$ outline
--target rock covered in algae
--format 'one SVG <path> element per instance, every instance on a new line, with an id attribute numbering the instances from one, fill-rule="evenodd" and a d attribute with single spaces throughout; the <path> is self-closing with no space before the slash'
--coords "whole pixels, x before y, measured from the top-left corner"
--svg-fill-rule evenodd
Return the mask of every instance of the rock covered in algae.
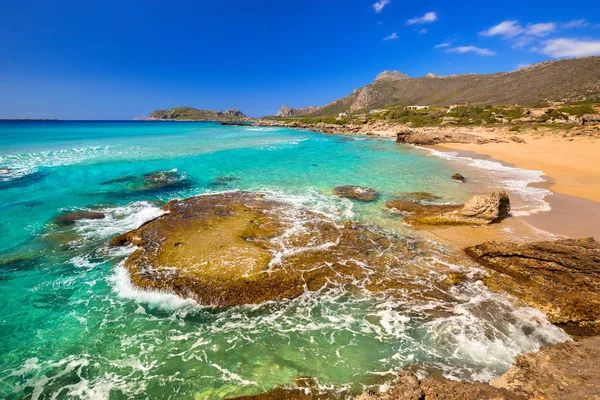
<path id="1" fill-rule="evenodd" d="M 493 289 L 508 292 L 546 313 L 549 321 L 561 327 L 568 333 L 574 336 L 587 336 L 600 334 L 600 243 L 592 238 L 575 240 L 570 239 L 523 244 L 488 242 L 465 249 L 466 253 L 476 261 L 496 272 L 486 279 L 486 284 Z"/>
<path id="2" fill-rule="evenodd" d="M 377 192 L 372 188 L 350 185 L 345 186 L 339 186 L 334 188 L 334 192 L 337 196 L 354 199 L 360 201 L 369 202 L 377 200 L 379 196 Z"/>
<path id="3" fill-rule="evenodd" d="M 315 291 L 325 286 L 352 287 L 374 291 L 399 289 L 406 292 L 412 290 L 424 296 L 437 296 L 428 292 L 429 288 L 393 275 L 391 271 L 412 276 L 420 273 L 416 266 L 410 271 L 411 265 L 407 262 L 408 246 L 415 246 L 406 239 L 401 241 L 369 225 L 348 222 L 340 224 L 318 213 L 267 198 L 259 194 L 244 192 L 230 192 L 172 201 L 165 206 L 167 213 L 130 232 L 113 239 L 112 245 L 132 244 L 139 248 L 124 261 L 133 284 L 142 288 L 170 291 L 203 304 L 226 306 L 295 298 L 308 291 Z M 438 296 L 444 296 L 443 291 L 439 291 Z"/>
<path id="4" fill-rule="evenodd" d="M 58 225 L 73 225 L 76 221 L 81 220 L 87 219 L 92 220 L 103 219 L 107 216 L 103 212 L 91 211 L 80 211 L 76 212 L 72 212 L 60 215 L 61 216 L 56 217 L 55 222 Z"/>
<path id="5" fill-rule="evenodd" d="M 468 202 L 461 206 L 449 205 L 424 204 L 418 201 L 401 199 L 387 201 L 385 207 L 389 210 L 400 213 L 409 214 L 405 219 L 406 222 L 415 225 L 431 225 L 435 226 L 454 225 L 485 225 L 497 222 L 508 216 L 510 209 L 510 201 L 508 195 L 503 192 L 494 192 L 488 195 L 475 195 Z"/>

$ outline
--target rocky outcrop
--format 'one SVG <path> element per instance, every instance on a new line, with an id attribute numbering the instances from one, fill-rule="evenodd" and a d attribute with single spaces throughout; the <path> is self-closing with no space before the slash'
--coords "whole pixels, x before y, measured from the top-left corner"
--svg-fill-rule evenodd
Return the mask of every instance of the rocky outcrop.
<path id="1" fill-rule="evenodd" d="M 358 397 L 357 400 L 449 400 L 480 400 L 484 399 L 503 400 L 525 400 L 526 398 L 504 389 L 495 388 L 486 383 L 472 383 L 447 380 L 440 381 L 433 379 L 419 379 L 413 374 L 406 371 L 401 371 L 396 386 L 384 393 L 365 393 Z"/>
<path id="2" fill-rule="evenodd" d="M 600 395 L 600 335 L 578 341 L 554 345 L 537 353 L 531 353 L 518 356 L 509 371 L 501 377 L 490 382 L 493 387 L 509 390 L 526 398 L 545 399 L 552 400 L 557 399 L 598 399 Z"/>
<path id="3" fill-rule="evenodd" d="M 410 287 L 416 293 L 411 300 L 424 296 L 431 298 L 448 297 L 443 281 L 437 287 L 395 278 L 394 271 L 422 276 L 423 270 L 409 263 L 409 252 L 418 251 L 419 245 L 405 239 L 401 240 L 370 225 L 350 222 L 343 224 L 303 208 L 269 199 L 259 194 L 243 192 L 227 192 L 213 195 L 206 195 L 170 202 L 165 207 L 167 213 L 111 241 L 112 246 L 131 244 L 139 248 L 124 261 L 132 282 L 139 288 L 172 292 L 186 298 L 192 298 L 201 304 L 227 306 L 295 298 L 303 293 L 338 285 L 350 289 L 355 285 L 374 292 L 402 293 Z"/>
<path id="4" fill-rule="evenodd" d="M 452 225 L 484 225 L 498 222 L 507 216 L 510 211 L 510 201 L 506 192 L 495 192 L 488 195 L 475 195 L 466 203 L 462 206 L 426 204 L 409 200 L 391 200 L 386 203 L 385 207 L 390 211 L 407 215 L 404 220 L 413 225 L 439 226 Z"/>
<path id="5" fill-rule="evenodd" d="M 411 79 L 412 78 L 408 75 L 399 71 L 394 71 L 386 70 L 377 75 L 377 76 L 374 81 L 375 82 L 388 81 L 394 81 Z"/>
<path id="6" fill-rule="evenodd" d="M 583 126 L 590 126 L 599 125 L 600 123 L 600 114 L 586 114 L 581 117 L 581 122 Z"/>
<path id="7" fill-rule="evenodd" d="M 371 188 L 351 185 L 341 186 L 334 188 L 334 192 L 337 196 L 354 199 L 360 201 L 369 202 L 377 200 L 379 196 L 377 192 Z"/>
<path id="8" fill-rule="evenodd" d="M 462 182 L 466 182 L 466 178 L 462 175 L 459 173 L 454 173 L 451 178 L 454 180 Z"/>
<path id="9" fill-rule="evenodd" d="M 404 143 L 418 145 L 435 145 L 445 143 L 471 143 L 484 144 L 493 142 L 498 140 L 484 139 L 472 134 L 461 132 L 456 132 L 425 130 L 419 130 L 405 129 L 397 133 L 396 143 Z"/>
<path id="10" fill-rule="evenodd" d="M 238 109 L 232 108 L 234 109 L 227 109 L 223 114 L 225 117 L 230 118 L 246 118 L 246 116 L 243 112 Z"/>
<path id="11" fill-rule="evenodd" d="M 600 334 L 600 243 L 591 238 L 577 240 L 571 239 L 523 244 L 488 242 L 465 249 L 466 253 L 477 262 L 494 271 L 485 281 L 488 286 L 494 290 L 507 292 L 546 313 L 549 321 L 559 326 L 572 336 L 581 337 Z"/>
<path id="12" fill-rule="evenodd" d="M 283 105 L 277 113 L 277 117 L 292 117 L 294 109 L 291 107 L 287 105 Z"/>
<path id="13" fill-rule="evenodd" d="M 58 216 L 55 220 L 55 224 L 66 226 L 75 224 L 76 221 L 85 219 L 90 220 L 94 220 L 103 219 L 107 216 L 102 212 L 84 211 L 80 211 L 78 212 L 72 212 Z"/>
<path id="14" fill-rule="evenodd" d="M 319 107 L 312 106 L 304 108 L 295 109 L 287 105 L 283 105 L 277 113 L 277 117 L 283 117 L 287 118 L 294 117 L 300 117 L 309 115 L 319 110 Z"/>
<path id="15" fill-rule="evenodd" d="M 419 379 L 411 373 L 404 371 L 400 372 L 397 384 L 390 390 L 381 394 L 367 393 L 359 396 L 357 400 L 431 400 L 436 399 L 459 400 L 471 400 L 490 399 L 505 400 L 528 399 L 551 400 L 576 399 L 598 399 L 600 392 L 600 336 L 576 341 L 554 345 L 535 353 L 531 353 L 518 356 L 509 371 L 499 378 L 487 383 L 478 382 L 472 383 L 452 381 L 451 380 Z"/>

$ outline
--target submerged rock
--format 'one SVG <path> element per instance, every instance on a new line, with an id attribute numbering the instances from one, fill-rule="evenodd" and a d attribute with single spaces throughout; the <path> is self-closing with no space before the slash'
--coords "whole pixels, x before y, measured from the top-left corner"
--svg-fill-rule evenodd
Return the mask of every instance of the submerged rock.
<path id="1" fill-rule="evenodd" d="M 420 380 L 412 373 L 405 371 L 400 372 L 396 386 L 382 394 L 366 393 L 358 397 L 357 400 L 414 400 L 453 399 L 468 400 L 491 399 L 504 400 L 529 399 L 552 400 L 575 399 L 597 399 L 600 392 L 600 335 L 575 342 L 570 342 L 553 345 L 536 353 L 530 353 L 518 356 L 510 370 L 499 378 L 488 383 L 478 382 L 460 382 L 446 379 L 438 380 L 429 378 Z"/>
<path id="2" fill-rule="evenodd" d="M 379 195 L 375 190 L 371 188 L 351 185 L 345 186 L 339 186 L 334 189 L 334 193 L 338 196 L 347 198 L 351 198 L 356 200 L 368 202 L 377 200 Z"/>
<path id="3" fill-rule="evenodd" d="M 240 178 L 233 176 L 218 176 L 220 177 L 215 177 L 215 178 L 208 182 L 208 186 L 211 187 L 221 187 L 228 186 L 231 182 L 238 181 Z"/>
<path id="4" fill-rule="evenodd" d="M 410 292 L 413 299 L 425 297 L 447 298 L 443 282 L 437 287 L 406 278 L 424 274 L 422 267 L 411 264 L 409 260 L 418 254 L 418 244 L 407 239 L 400 240 L 369 225 L 356 223 L 340 224 L 324 216 L 299 207 L 269 199 L 259 194 L 244 192 L 229 192 L 211 195 L 205 195 L 168 203 L 165 209 L 169 212 L 143 225 L 137 229 L 113 239 L 112 245 L 132 244 L 139 247 L 125 262 L 133 284 L 141 288 L 170 291 L 203 304 L 225 306 L 295 298 L 308 291 L 315 291 L 324 287 L 362 288 L 375 292 L 399 290 L 400 296 Z"/>
<path id="5" fill-rule="evenodd" d="M 577 240 L 571 239 L 523 244 L 488 242 L 465 249 L 466 253 L 476 261 L 496 272 L 486 279 L 486 284 L 493 289 L 507 292 L 523 300 L 528 304 L 545 312 L 549 321 L 559 326 L 573 336 L 580 337 L 600 334 L 600 243 L 591 238 Z"/>
<path id="6" fill-rule="evenodd" d="M 386 202 L 385 207 L 393 212 L 409 214 L 404 220 L 407 222 L 414 225 L 434 225 L 438 226 L 449 225 L 484 225 L 497 222 L 506 217 L 510 210 L 510 202 L 508 196 L 505 192 L 495 192 L 489 195 L 477 195 L 473 197 L 466 203 L 462 206 L 448 205 L 438 205 L 424 204 L 409 200 L 393 200 Z"/>
<path id="7" fill-rule="evenodd" d="M 457 181 L 464 182 L 462 183 L 466 182 L 466 178 L 464 176 L 459 173 L 456 173 L 452 175 L 452 179 Z"/>
<path id="8" fill-rule="evenodd" d="M 149 190 L 160 189 L 177 184 L 181 181 L 183 177 L 180 173 L 175 170 L 169 171 L 157 171 L 150 173 L 144 175 L 144 179 L 145 185 L 144 190 Z"/>
<path id="9" fill-rule="evenodd" d="M 88 211 L 79 211 L 77 212 L 72 212 L 58 216 L 55 220 L 56 225 L 73 225 L 76 221 L 86 219 L 94 220 L 103 219 L 107 216 L 103 212 Z"/>
<path id="10" fill-rule="evenodd" d="M 116 183 L 120 183 L 129 182 L 133 181 L 137 179 L 135 176 L 129 175 L 125 175 L 127 176 L 116 177 L 118 178 L 111 179 L 107 181 L 102 182 L 101 185 L 107 185 Z"/>
<path id="11" fill-rule="evenodd" d="M 401 192 L 394 195 L 398 200 L 402 200 L 418 202 L 429 202 L 441 199 L 441 197 L 432 194 L 427 192 Z"/>

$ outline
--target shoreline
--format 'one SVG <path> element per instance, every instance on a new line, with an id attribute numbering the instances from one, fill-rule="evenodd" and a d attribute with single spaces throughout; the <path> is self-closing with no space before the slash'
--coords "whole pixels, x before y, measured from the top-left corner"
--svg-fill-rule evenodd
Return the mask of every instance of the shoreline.
<path id="1" fill-rule="evenodd" d="M 516 215 L 502 223 L 515 233 L 507 235 L 512 239 L 520 240 L 522 236 L 533 239 L 540 236 L 526 226 L 527 225 L 553 235 L 572 238 L 593 237 L 600 237 L 600 225 L 596 222 L 600 220 L 600 202 L 570 194 L 555 192 L 557 182 L 565 178 L 561 176 L 557 179 L 552 176 L 548 176 L 544 169 L 540 169 L 543 173 L 542 177 L 545 181 L 537 183 L 530 183 L 528 187 L 544 189 L 550 191 L 543 199 L 549 206 L 549 210 L 543 210 L 525 215 Z M 423 148 L 446 152 L 455 152 L 457 156 L 496 162 L 511 168 L 531 169 L 494 157 L 493 152 L 484 151 L 492 144 L 482 145 L 463 145 L 446 144 L 425 147 Z M 496 232 L 484 235 L 494 238 L 506 240 L 506 231 L 503 235 Z M 468 229 L 462 229 L 467 236 L 472 236 Z M 598 180 L 600 185 L 600 172 L 597 172 Z M 487 171 L 481 170 L 482 174 L 489 175 Z M 475 242 L 470 240 L 466 242 L 473 245 Z M 498 230 L 490 226 L 488 230 Z M 470 146 L 479 146 L 472 150 Z M 591 170 L 590 175 L 596 175 Z M 461 148 L 468 146 L 468 150 Z M 478 241 L 482 241 L 480 236 Z"/>
<path id="2" fill-rule="evenodd" d="M 594 222 L 600 220 L 600 156 L 600 138 L 595 127 L 579 127 L 566 131 L 558 131 L 552 127 L 535 128 L 527 127 L 521 132 L 511 131 L 509 126 L 464 126 L 438 126 L 412 129 L 404 125 L 379 121 L 361 126 L 317 124 L 304 124 L 293 122 L 280 124 L 273 121 L 257 120 L 255 125 L 307 129 L 329 135 L 352 135 L 393 139 L 398 143 L 412 144 L 426 150 L 457 153 L 458 157 L 495 162 L 507 167 L 540 172 L 541 182 L 530 183 L 526 187 L 543 189 L 549 192 L 543 199 L 551 209 L 525 215 L 513 216 L 508 230 L 517 231 L 521 234 L 485 234 L 503 240 L 509 239 L 520 240 L 522 235 L 532 240 L 541 236 L 537 230 L 543 231 L 554 237 L 600 237 L 600 225 Z M 430 229 L 436 237 L 447 228 Z M 484 169 L 480 169 L 482 175 L 490 175 Z M 473 236 L 480 237 L 481 229 Z M 468 237 L 473 235 L 468 232 L 463 232 Z M 493 231 L 496 227 L 486 227 Z M 465 243 L 473 243 L 470 239 Z"/>

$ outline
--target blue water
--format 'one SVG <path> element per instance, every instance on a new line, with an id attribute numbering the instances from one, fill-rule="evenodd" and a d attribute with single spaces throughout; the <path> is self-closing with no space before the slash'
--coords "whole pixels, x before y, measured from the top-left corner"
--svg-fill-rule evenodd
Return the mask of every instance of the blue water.
<path id="1" fill-rule="evenodd" d="M 291 301 L 220 309 L 202 307 L 173 295 L 144 292 L 130 286 L 126 271 L 119 265 L 128 254 L 105 246 L 109 239 L 159 215 L 164 201 L 206 193 L 239 189 L 261 192 L 299 207 L 309 207 L 333 219 L 366 221 L 404 237 L 418 237 L 396 217 L 382 211 L 382 203 L 400 191 L 429 191 L 442 197 L 444 202 L 463 202 L 471 193 L 447 178 L 452 167 L 444 160 L 389 140 L 331 136 L 292 129 L 223 126 L 213 123 L 141 122 L 0 122 L 0 167 L 9 169 L 0 175 L 0 398 L 224 398 L 267 391 L 278 385 L 293 385 L 295 376 L 313 376 L 321 389 L 335 389 L 349 398 L 365 389 L 377 389 L 394 381 L 394 370 L 413 365 L 424 374 L 433 371 L 462 380 L 489 379 L 506 371 L 516 354 L 568 338 L 535 310 L 514 307 L 507 298 L 489 293 L 480 283 L 459 286 L 444 300 L 348 293 L 342 290 L 310 294 Z M 453 271 L 472 267 L 456 264 L 456 256 L 439 244 L 431 243 L 430 249 L 411 256 L 410 264 L 427 273 L 414 279 L 420 285 L 431 288 Z M 332 196 L 333 187 L 349 184 L 373 187 L 382 194 L 376 203 L 358 203 Z M 53 220 L 63 212 L 101 209 L 108 217 L 102 220 L 82 220 L 70 226 L 58 226 Z M 143 175 L 166 170 L 176 179 L 165 187 L 146 188 Z M 407 272 L 402 279 L 413 279 Z"/>

